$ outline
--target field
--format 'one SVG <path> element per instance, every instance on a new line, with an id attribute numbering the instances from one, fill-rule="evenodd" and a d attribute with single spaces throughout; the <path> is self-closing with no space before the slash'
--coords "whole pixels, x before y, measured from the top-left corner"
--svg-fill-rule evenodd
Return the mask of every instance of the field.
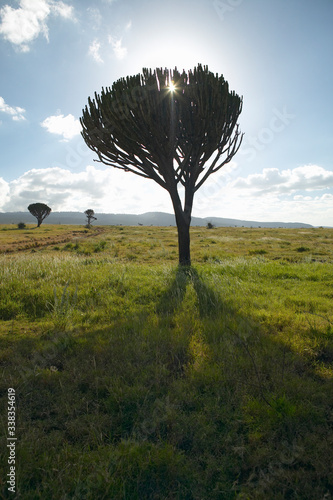
<path id="1" fill-rule="evenodd" d="M 330 500 L 333 496 L 332 450 L 333 446 L 333 229 L 191 228 L 192 268 L 179 268 L 176 229 L 172 227 L 51 226 L 44 223 L 38 230 L 32 226 L 20 230 L 12 226 L 0 226 L 0 350 L 1 458 L 0 497 L 30 500 L 107 500 L 173 500 L 276 500 L 289 499 Z M 15 494 L 8 490 L 10 449 L 7 445 L 8 428 L 8 388 L 15 394 Z"/>

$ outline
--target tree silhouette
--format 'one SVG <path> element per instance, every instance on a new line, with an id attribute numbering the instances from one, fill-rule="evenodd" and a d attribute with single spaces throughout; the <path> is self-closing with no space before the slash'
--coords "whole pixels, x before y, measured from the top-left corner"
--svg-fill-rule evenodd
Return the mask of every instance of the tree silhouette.
<path id="1" fill-rule="evenodd" d="M 190 265 L 190 235 L 189 231 L 194 195 L 211 174 L 216 172 L 232 159 L 239 148 L 242 138 L 237 121 L 242 109 L 242 98 L 233 92 L 229 92 L 228 83 L 223 77 L 208 71 L 208 67 L 199 65 L 192 70 L 180 73 L 177 69 L 171 70 L 159 68 L 155 70 L 143 69 L 142 73 L 118 80 L 110 87 L 102 90 L 101 95 L 95 94 L 95 99 L 88 98 L 88 105 L 83 109 L 81 121 L 83 138 L 90 149 L 96 153 L 100 162 L 153 180 L 168 191 L 172 201 L 178 230 L 179 264 Z"/>
<path id="2" fill-rule="evenodd" d="M 40 227 L 41 224 L 46 217 L 48 217 L 51 212 L 51 208 L 46 205 L 47 204 L 40 203 L 36 203 L 34 204 L 30 204 L 28 207 L 29 212 L 35 217 L 37 218 L 37 223 L 38 221 L 37 227 Z"/>
<path id="3" fill-rule="evenodd" d="M 87 218 L 87 225 L 89 226 L 91 225 L 91 221 L 93 220 L 97 220 L 96 216 L 95 218 L 94 215 L 94 210 L 90 209 L 88 209 L 84 212 Z"/>

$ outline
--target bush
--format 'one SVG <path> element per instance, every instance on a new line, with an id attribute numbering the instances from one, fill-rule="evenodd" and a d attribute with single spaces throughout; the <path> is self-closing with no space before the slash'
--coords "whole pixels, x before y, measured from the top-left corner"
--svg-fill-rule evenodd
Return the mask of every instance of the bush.
<path id="1" fill-rule="evenodd" d="M 267 251 L 263 249 L 256 249 L 254 250 L 249 250 L 249 255 L 263 255 L 267 254 Z"/>
<path id="2" fill-rule="evenodd" d="M 23 222 L 19 222 L 17 225 L 18 229 L 24 229 L 26 228 L 26 224 Z"/>
<path id="3" fill-rule="evenodd" d="M 303 246 L 299 246 L 301 247 L 296 248 L 296 251 L 301 253 L 304 252 L 309 251 L 310 249 L 310 248 Z"/>
<path id="4" fill-rule="evenodd" d="M 213 229 L 215 226 L 210 222 L 208 222 L 206 226 L 207 229 Z"/>

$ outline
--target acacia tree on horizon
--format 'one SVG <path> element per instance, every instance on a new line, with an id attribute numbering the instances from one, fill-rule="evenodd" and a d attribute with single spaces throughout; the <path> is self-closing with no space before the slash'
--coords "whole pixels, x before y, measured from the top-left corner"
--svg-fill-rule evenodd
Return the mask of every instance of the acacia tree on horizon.
<path id="1" fill-rule="evenodd" d="M 153 180 L 169 192 L 173 205 L 178 233 L 179 265 L 191 265 L 190 250 L 190 226 L 194 195 L 210 175 L 216 172 L 232 159 L 240 147 L 242 138 L 237 121 L 242 109 L 242 98 L 229 89 L 228 83 L 222 76 L 214 75 L 206 66 L 199 65 L 192 70 L 179 72 L 177 68 L 173 70 L 158 68 L 154 70 L 144 68 L 141 74 L 119 79 L 110 87 L 102 90 L 99 96 L 95 91 L 95 99 L 88 98 L 88 103 L 83 110 L 81 120 L 83 138 L 89 148 L 97 154 L 98 160 L 104 164 Z"/>
<path id="2" fill-rule="evenodd" d="M 28 207 L 29 212 L 35 217 L 37 218 L 37 227 L 41 227 L 40 226 L 45 218 L 48 217 L 52 210 L 52 209 L 45 204 L 43 203 L 33 203 L 35 204 L 30 204 Z"/>
<path id="3" fill-rule="evenodd" d="M 91 221 L 93 220 L 97 220 L 97 218 L 93 215 L 95 215 L 94 210 L 90 209 L 88 209 L 83 213 L 86 215 L 87 219 L 87 225 L 90 226 L 91 226 Z"/>

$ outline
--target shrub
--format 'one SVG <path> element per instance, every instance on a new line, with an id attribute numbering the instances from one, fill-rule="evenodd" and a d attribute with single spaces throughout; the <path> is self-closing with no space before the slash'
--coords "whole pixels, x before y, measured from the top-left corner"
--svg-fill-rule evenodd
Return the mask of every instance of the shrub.
<path id="1" fill-rule="evenodd" d="M 23 222 L 19 222 L 17 225 L 18 229 L 24 229 L 26 228 L 26 224 Z"/>
<path id="2" fill-rule="evenodd" d="M 94 251 L 95 253 L 100 252 L 104 250 L 107 243 L 104 239 L 103 241 L 101 241 L 95 244 Z"/>
<path id="3" fill-rule="evenodd" d="M 267 254 L 267 251 L 263 249 L 257 249 L 255 250 L 249 250 L 249 255 L 263 255 Z"/>
<path id="4" fill-rule="evenodd" d="M 297 248 L 296 251 L 302 253 L 300 252 L 305 252 L 310 250 L 310 248 L 303 246 L 301 246 Z"/>

